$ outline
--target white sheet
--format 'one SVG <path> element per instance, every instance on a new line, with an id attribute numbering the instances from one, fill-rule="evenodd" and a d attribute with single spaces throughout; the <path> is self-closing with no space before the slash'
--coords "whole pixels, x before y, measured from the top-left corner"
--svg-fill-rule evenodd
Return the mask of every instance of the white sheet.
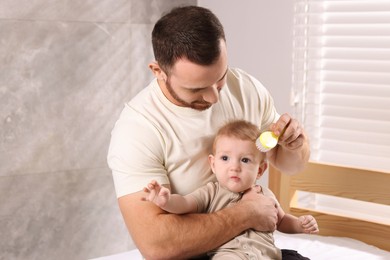
<path id="1" fill-rule="evenodd" d="M 118 254 L 92 259 L 90 260 L 143 260 L 143 259 L 141 255 L 137 249 L 130 251 Z"/>
<path id="2" fill-rule="evenodd" d="M 297 250 L 301 254 L 313 260 L 352 260 L 390 260 L 390 252 L 382 250 L 376 247 L 367 244 L 360 241 L 348 238 L 330 237 L 316 235 L 298 234 L 286 234 L 279 232 L 275 232 L 275 244 L 280 248 Z"/>
<path id="3" fill-rule="evenodd" d="M 390 252 L 382 250 L 370 245 L 364 243 L 360 241 L 348 238 L 328 237 L 316 235 L 296 234 L 292 235 L 275 232 L 275 243 L 279 248 L 296 250 L 301 254 L 313 260 L 361 260 L 390 260 Z M 142 260 L 143 258 L 137 249 L 123 253 L 104 257 L 96 258 L 93 260 Z"/>

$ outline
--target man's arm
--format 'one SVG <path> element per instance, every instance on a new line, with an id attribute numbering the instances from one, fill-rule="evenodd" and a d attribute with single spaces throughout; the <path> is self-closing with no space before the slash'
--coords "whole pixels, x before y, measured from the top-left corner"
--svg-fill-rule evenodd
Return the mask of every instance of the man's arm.
<path id="1" fill-rule="evenodd" d="M 278 145 L 267 153 L 267 157 L 270 163 L 282 172 L 286 174 L 293 175 L 302 171 L 306 166 L 310 156 L 310 151 L 309 142 L 304 130 L 298 121 L 287 114 L 283 114 L 276 123 L 272 125 L 271 129 L 276 135 L 280 135 Z"/>
<path id="2" fill-rule="evenodd" d="M 206 214 L 187 214 L 183 215 L 169 214 L 162 210 L 154 204 L 150 202 L 141 200 L 148 195 L 144 191 L 123 196 L 118 199 L 119 206 L 130 234 L 138 248 L 144 257 L 149 260 L 154 259 L 185 259 L 205 253 L 223 244 L 238 235 L 243 231 L 252 228 L 259 230 L 275 230 L 277 219 L 277 213 L 274 201 L 262 195 L 252 192 L 245 196 L 242 201 L 233 206 L 214 213 Z"/>

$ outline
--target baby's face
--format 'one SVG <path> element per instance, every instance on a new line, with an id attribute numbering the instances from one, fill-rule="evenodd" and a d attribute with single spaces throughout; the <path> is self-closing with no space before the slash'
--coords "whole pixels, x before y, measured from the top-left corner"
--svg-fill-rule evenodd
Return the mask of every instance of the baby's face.
<path id="1" fill-rule="evenodd" d="M 264 156 L 256 147 L 254 142 L 249 140 L 245 141 L 233 137 L 221 136 L 216 143 L 214 156 L 210 156 L 210 165 L 220 184 L 224 187 L 234 192 L 241 192 L 246 190 L 252 186 L 257 178 L 258 177 L 260 164 Z"/>

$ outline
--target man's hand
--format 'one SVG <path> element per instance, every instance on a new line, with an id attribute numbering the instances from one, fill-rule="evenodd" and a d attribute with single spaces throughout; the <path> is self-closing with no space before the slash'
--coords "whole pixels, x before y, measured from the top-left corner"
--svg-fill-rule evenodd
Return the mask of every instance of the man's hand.
<path id="1" fill-rule="evenodd" d="M 246 204 L 248 208 L 247 210 L 253 212 L 252 222 L 251 227 L 258 231 L 271 232 L 275 230 L 277 226 L 278 219 L 277 212 L 278 214 L 276 202 L 271 198 L 267 197 L 260 193 L 257 187 L 260 186 L 256 186 L 246 191 L 242 198 L 240 203 Z"/>
<path id="2" fill-rule="evenodd" d="M 287 148 L 287 149 L 294 150 L 300 148 L 304 143 L 306 138 L 305 138 L 303 130 L 300 124 L 297 119 L 291 117 L 289 114 L 285 113 L 279 118 L 277 122 L 271 125 L 271 129 L 275 135 L 279 136 L 278 144 Z"/>
<path id="3" fill-rule="evenodd" d="M 309 142 L 304 130 L 298 121 L 290 116 L 289 114 L 283 114 L 276 123 L 272 124 L 270 128 L 274 134 L 279 136 L 278 145 L 273 149 L 267 152 L 267 160 L 275 167 L 285 174 L 290 175 L 296 174 L 302 171 L 306 166 L 310 156 L 310 151 Z"/>

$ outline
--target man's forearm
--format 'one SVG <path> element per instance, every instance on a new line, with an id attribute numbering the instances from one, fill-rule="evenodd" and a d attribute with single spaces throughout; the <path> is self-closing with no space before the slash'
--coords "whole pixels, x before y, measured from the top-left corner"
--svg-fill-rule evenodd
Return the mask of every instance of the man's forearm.
<path id="1" fill-rule="evenodd" d="M 147 259 L 184 259 L 205 253 L 219 246 L 233 238 L 250 227 L 247 220 L 251 217 L 249 212 L 243 204 L 239 204 L 212 214 L 191 214 L 183 215 L 167 214 L 150 202 L 142 201 L 142 193 L 138 193 L 119 198 L 119 205 L 130 233 L 135 243 L 143 255 Z"/>
<path id="2" fill-rule="evenodd" d="M 310 156 L 310 148 L 307 139 L 302 145 L 302 146 L 296 149 L 292 150 L 282 146 L 278 146 L 276 152 L 271 156 L 274 158 L 269 158 L 269 161 L 278 169 L 282 172 L 289 175 L 293 175 L 303 171 L 306 166 Z"/>
<path id="3" fill-rule="evenodd" d="M 305 166 L 306 166 L 309 159 L 310 153 L 310 151 L 308 143 L 304 143 L 302 147 L 296 150 L 293 150 L 283 149 L 282 153 L 277 155 L 279 156 L 278 161 L 279 169 L 284 173 L 292 175 L 296 174 L 304 170 Z"/>

